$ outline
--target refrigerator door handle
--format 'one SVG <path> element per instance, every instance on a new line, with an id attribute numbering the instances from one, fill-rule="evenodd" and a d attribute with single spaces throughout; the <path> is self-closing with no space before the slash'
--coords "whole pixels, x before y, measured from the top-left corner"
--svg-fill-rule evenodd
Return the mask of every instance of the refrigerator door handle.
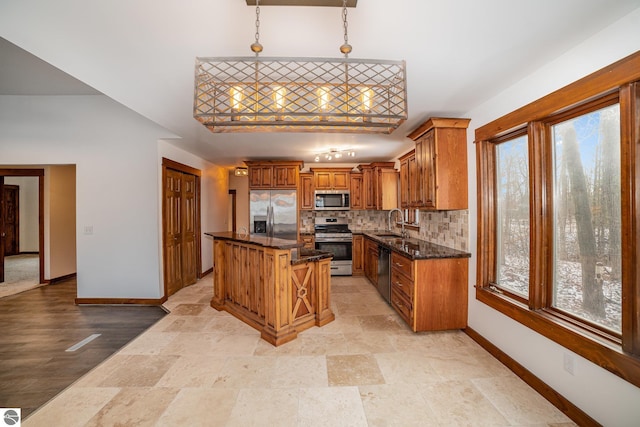
<path id="1" fill-rule="evenodd" d="M 270 233 L 270 208 L 271 207 L 267 206 L 266 224 L 266 228 L 265 232 L 267 237 L 269 237 Z"/>
<path id="2" fill-rule="evenodd" d="M 271 206 L 271 237 L 275 237 L 275 213 L 274 208 L 275 207 Z"/>

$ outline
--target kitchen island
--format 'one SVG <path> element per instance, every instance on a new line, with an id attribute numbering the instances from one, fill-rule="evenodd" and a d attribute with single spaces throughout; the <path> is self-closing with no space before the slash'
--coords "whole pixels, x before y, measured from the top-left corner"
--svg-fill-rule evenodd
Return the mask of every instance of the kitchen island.
<path id="1" fill-rule="evenodd" d="M 330 308 L 331 273 L 330 266 L 332 254 L 303 248 L 303 242 L 253 235 L 246 235 L 230 232 L 204 233 L 213 238 L 214 252 L 213 297 L 210 304 L 214 309 L 226 311 L 260 331 L 262 338 L 275 346 L 283 344 L 296 338 L 298 333 L 313 326 L 323 326 L 336 318 Z"/>

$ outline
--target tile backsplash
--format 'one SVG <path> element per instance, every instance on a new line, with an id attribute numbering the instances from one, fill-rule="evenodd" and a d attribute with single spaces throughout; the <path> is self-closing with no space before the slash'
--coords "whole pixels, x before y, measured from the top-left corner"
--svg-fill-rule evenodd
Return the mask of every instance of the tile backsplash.
<path id="1" fill-rule="evenodd" d="M 306 232 L 313 232 L 314 226 L 314 219 L 326 217 L 337 218 L 347 218 L 350 230 L 371 230 L 386 229 L 387 225 L 387 219 L 388 211 L 366 210 L 352 210 L 350 211 L 301 211 L 300 218 L 301 225 L 300 230 Z"/>
<path id="2" fill-rule="evenodd" d="M 458 211 L 430 211 L 420 212 L 420 229 L 417 238 L 439 244 L 456 249 L 465 251 L 469 250 L 468 210 L 460 210 Z"/>
<path id="3" fill-rule="evenodd" d="M 407 229 L 410 237 L 420 239 L 452 248 L 465 251 L 469 251 L 468 210 L 459 211 L 420 211 L 419 230 L 415 229 L 415 225 Z M 365 210 L 352 210 L 350 211 L 324 211 L 320 212 L 310 211 L 300 211 L 300 231 L 312 233 L 314 228 L 314 218 L 319 217 L 330 217 L 347 218 L 351 230 L 386 230 L 389 211 Z M 399 228 L 394 228 L 394 232 L 400 232 Z"/>

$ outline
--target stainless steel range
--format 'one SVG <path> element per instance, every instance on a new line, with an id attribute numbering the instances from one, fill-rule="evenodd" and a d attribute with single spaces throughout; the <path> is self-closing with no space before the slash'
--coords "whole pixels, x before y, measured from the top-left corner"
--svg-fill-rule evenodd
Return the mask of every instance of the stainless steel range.
<path id="1" fill-rule="evenodd" d="M 334 256 L 331 262 L 331 275 L 352 275 L 352 233 L 348 226 L 348 220 L 345 218 L 316 218 L 314 227 L 315 231 L 315 248 L 322 251 L 331 252 Z"/>

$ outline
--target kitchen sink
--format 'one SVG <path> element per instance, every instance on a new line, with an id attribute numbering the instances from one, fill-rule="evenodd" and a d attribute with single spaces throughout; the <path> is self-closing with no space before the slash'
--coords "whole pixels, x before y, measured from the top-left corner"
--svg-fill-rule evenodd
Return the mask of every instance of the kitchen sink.
<path id="1" fill-rule="evenodd" d="M 407 244 L 405 239 L 397 238 L 393 238 L 395 239 L 384 239 L 390 243 L 392 243 L 398 245 L 405 245 Z"/>
<path id="2" fill-rule="evenodd" d="M 381 238 L 402 238 L 399 235 L 391 233 L 374 233 L 375 236 Z"/>

